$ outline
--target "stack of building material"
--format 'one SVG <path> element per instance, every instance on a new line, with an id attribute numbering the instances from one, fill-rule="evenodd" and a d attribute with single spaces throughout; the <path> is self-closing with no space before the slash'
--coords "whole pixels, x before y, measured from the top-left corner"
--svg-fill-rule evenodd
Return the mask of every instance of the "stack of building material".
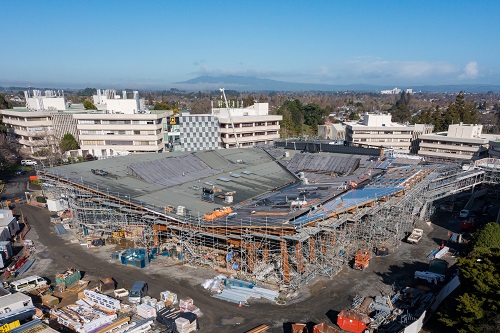
<path id="1" fill-rule="evenodd" d="M 177 294 L 174 293 L 167 290 L 168 291 L 161 292 L 160 295 L 160 300 L 166 303 L 166 305 L 173 305 L 177 304 L 178 301 Z"/>
<path id="2" fill-rule="evenodd" d="M 279 295 L 278 291 L 274 291 L 269 289 L 257 287 L 254 286 L 250 288 L 246 287 L 233 286 L 229 288 L 225 288 L 220 294 L 215 294 L 213 297 L 235 303 L 238 303 L 243 305 L 247 305 L 250 298 L 262 298 L 266 299 L 270 301 L 276 301 Z"/>
<path id="3" fill-rule="evenodd" d="M 153 307 L 147 304 L 141 304 L 137 306 L 137 310 L 136 310 L 138 315 L 143 318 L 152 318 L 156 317 L 156 309 Z"/>
<path id="4" fill-rule="evenodd" d="M 73 304 L 59 309 L 55 308 L 51 309 L 50 313 L 53 317 L 57 318 L 57 322 L 79 333 L 90 333 L 110 324 L 117 318 L 117 314 L 107 314 L 95 309 L 91 305 Z"/>
<path id="5" fill-rule="evenodd" d="M 108 311 L 117 311 L 121 309 L 121 302 L 118 300 L 108 296 L 89 290 L 84 290 L 84 295 L 96 304 L 98 307 Z"/>
<path id="6" fill-rule="evenodd" d="M 167 308 L 162 309 L 157 312 L 157 315 L 156 320 L 165 327 L 164 333 L 174 333 L 176 332 L 175 321 L 179 314 L 179 310 L 177 310 L 173 308 L 165 307 Z"/>
<path id="7" fill-rule="evenodd" d="M 219 293 L 222 289 L 225 281 L 226 281 L 227 277 L 224 275 L 219 275 L 212 279 L 206 279 L 202 285 L 205 289 L 215 293 Z"/>
<path id="8" fill-rule="evenodd" d="M 184 298 L 180 299 L 179 303 L 179 307 L 182 313 L 183 312 L 187 312 L 189 307 L 194 305 L 194 303 L 192 299 L 188 297 L 186 298 Z"/>
<path id="9" fill-rule="evenodd" d="M 192 332 L 197 330 L 197 320 L 195 316 L 192 320 L 182 317 L 178 317 L 175 321 L 176 327 L 178 332 L 181 333 L 187 333 Z"/>

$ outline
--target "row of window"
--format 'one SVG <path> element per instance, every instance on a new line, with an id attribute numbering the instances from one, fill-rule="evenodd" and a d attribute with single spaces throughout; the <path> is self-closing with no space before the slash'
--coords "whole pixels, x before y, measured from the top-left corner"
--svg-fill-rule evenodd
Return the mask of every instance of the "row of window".
<path id="1" fill-rule="evenodd" d="M 434 148 L 421 147 L 418 152 L 425 151 L 441 153 L 454 154 L 467 155 L 471 156 L 475 154 L 472 152 L 462 151 L 450 150 Z"/>
<path id="2" fill-rule="evenodd" d="M 153 120 L 90 120 L 80 119 L 79 121 L 78 119 L 78 124 L 85 124 L 89 125 L 93 124 L 112 125 L 120 125 L 129 124 L 138 125 L 157 124 L 161 124 L 161 119 Z"/>
<path id="3" fill-rule="evenodd" d="M 108 145 L 118 145 L 139 146 L 144 146 L 157 145 L 162 143 L 162 141 L 161 140 L 155 141 L 142 141 L 122 140 L 82 140 L 82 144 L 85 145 L 95 146 Z"/>
<path id="4" fill-rule="evenodd" d="M 258 122 L 256 123 L 239 123 L 235 124 L 235 128 L 253 127 L 262 126 L 266 126 L 266 123 L 264 122 Z M 278 122 L 276 121 L 272 121 L 274 122 L 267 122 L 267 126 L 278 125 Z M 227 124 L 223 127 L 226 128 L 232 128 L 232 126 L 231 124 Z"/>
<path id="5" fill-rule="evenodd" d="M 413 133 L 410 131 L 370 131 L 357 130 L 353 131 L 349 131 L 355 135 L 358 134 L 381 135 L 381 134 L 388 135 L 410 135 Z"/>
<path id="6" fill-rule="evenodd" d="M 441 141 L 427 140 L 423 139 L 422 142 L 423 143 L 435 144 L 452 146 L 467 147 L 471 147 L 475 148 L 483 145 L 481 144 L 475 144 L 467 143 L 453 142 Z"/>
<path id="7" fill-rule="evenodd" d="M 127 131 L 123 130 L 81 130 L 79 131 L 80 135 L 156 135 L 161 133 L 161 130 L 154 131 L 144 131 L 136 130 L 132 131 L 132 130 Z"/>
<path id="8" fill-rule="evenodd" d="M 357 138 L 352 140 L 354 141 L 352 142 L 376 142 L 380 143 L 385 142 L 406 142 L 408 143 L 412 140 L 408 139 L 377 139 L 373 138 L 369 139 L 363 138 L 359 139 Z"/>

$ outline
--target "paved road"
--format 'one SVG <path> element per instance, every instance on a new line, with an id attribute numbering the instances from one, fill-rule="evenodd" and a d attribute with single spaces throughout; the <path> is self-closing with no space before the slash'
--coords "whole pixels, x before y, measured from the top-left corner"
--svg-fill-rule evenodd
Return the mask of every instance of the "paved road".
<path id="1" fill-rule="evenodd" d="M 149 283 L 151 296 L 157 297 L 162 290 L 170 290 L 182 297 L 191 297 L 204 314 L 200 321 L 201 332 L 243 332 L 264 323 L 274 328 L 269 332 L 284 332 L 284 327 L 289 327 L 289 323 L 298 322 L 325 322 L 329 324 L 336 321 L 336 313 L 350 304 L 350 297 L 359 294 L 366 296 L 389 292 L 392 284 L 400 288 L 413 282 L 413 272 L 426 266 L 425 256 L 431 248 L 436 246 L 435 239 L 447 234 L 446 230 L 435 227 L 427 230 L 430 235 L 417 246 L 403 243 L 396 252 L 384 258 L 374 258 L 366 271 L 355 271 L 347 267 L 331 280 L 314 279 L 306 289 L 310 296 L 306 300 L 285 306 L 280 306 L 268 303 L 254 303 L 240 309 L 237 305 L 212 298 L 201 286 L 193 287 L 189 280 L 189 276 L 184 280 L 169 278 L 168 269 L 163 274 L 153 274 L 146 269 L 140 269 L 112 264 L 107 260 L 97 257 L 83 247 L 57 235 L 49 220 L 50 214 L 47 210 L 23 204 L 16 209 L 21 209 L 33 228 L 28 237 L 36 240 L 43 249 L 35 254 L 40 259 L 52 258 L 50 271 L 44 275 L 54 282 L 55 274 L 71 267 L 77 268 L 93 277 L 113 277 L 119 285 L 128 288 L 137 280 L 143 280 Z M 11 182 L 12 188 L 6 193 L 24 192 L 24 188 L 16 182 Z M 36 274 L 36 265 L 30 273 Z"/>

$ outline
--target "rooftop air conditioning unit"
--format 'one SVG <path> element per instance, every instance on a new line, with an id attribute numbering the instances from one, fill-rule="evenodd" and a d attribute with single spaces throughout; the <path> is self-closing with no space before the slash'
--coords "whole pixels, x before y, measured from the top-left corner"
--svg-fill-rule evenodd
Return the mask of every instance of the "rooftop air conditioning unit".
<path id="1" fill-rule="evenodd" d="M 185 207 L 183 206 L 179 206 L 178 205 L 176 214 L 180 216 L 184 216 L 185 214 Z"/>

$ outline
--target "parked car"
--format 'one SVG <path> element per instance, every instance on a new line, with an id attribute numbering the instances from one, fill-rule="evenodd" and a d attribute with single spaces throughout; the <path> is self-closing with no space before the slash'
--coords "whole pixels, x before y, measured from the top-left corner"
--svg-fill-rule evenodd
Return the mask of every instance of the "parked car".
<path id="1" fill-rule="evenodd" d="M 37 161 L 31 160 L 21 160 L 21 165 L 26 166 L 34 166 L 38 165 Z"/>

